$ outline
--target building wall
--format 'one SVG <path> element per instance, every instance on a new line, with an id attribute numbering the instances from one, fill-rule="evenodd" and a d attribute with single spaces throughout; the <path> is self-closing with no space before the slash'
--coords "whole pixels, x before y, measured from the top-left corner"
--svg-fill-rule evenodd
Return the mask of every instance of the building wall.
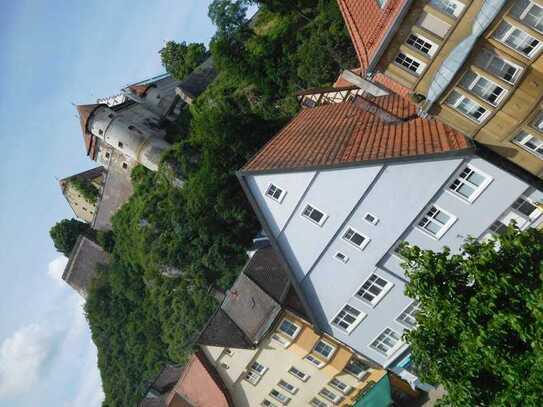
<path id="1" fill-rule="evenodd" d="M 93 219 L 96 212 L 96 204 L 89 201 L 84 198 L 79 191 L 78 191 L 67 181 L 63 189 L 63 193 L 74 213 L 78 218 L 88 223 L 91 223 Z M 92 184 L 100 190 L 102 187 L 103 177 L 99 176 L 92 181 Z"/>
<path id="2" fill-rule="evenodd" d="M 394 321 L 412 301 L 403 294 L 406 279 L 398 258 L 391 254 L 398 241 L 405 240 L 426 249 L 439 250 L 445 245 L 456 251 L 468 236 L 482 237 L 490 227 L 529 186 L 520 180 L 478 157 L 427 160 L 345 169 L 318 171 L 313 181 L 303 193 L 297 190 L 295 195 L 301 197 L 297 205 L 289 204 L 296 211 L 276 239 L 310 304 L 322 329 L 382 365 L 388 365 L 405 348 L 401 347 L 386 357 L 368 346 L 387 326 L 401 334 L 403 328 Z M 447 190 L 449 186 L 468 162 L 493 179 L 472 204 Z M 457 218 L 445 234 L 437 239 L 414 227 L 429 207 L 431 202 Z M 374 271 L 393 285 L 390 291 L 373 307 L 353 296 Z M 347 334 L 330 323 L 346 303 L 367 315 L 353 331 Z M 308 202 L 330 216 L 321 228 L 300 215 Z M 262 183 L 254 179 L 249 181 L 252 192 L 259 202 L 270 200 L 258 186 L 284 182 L 283 174 L 277 174 Z M 342 238 L 349 226 L 371 239 L 362 251 Z M 334 257 L 338 250 L 350 259 L 345 265 Z M 367 222 L 364 217 L 369 212 L 379 220 L 376 225 Z M 535 203 L 543 198 L 540 192 L 530 192 Z M 264 213 L 268 222 L 274 224 L 273 212 Z M 264 175 L 256 175 L 250 178 L 260 178 Z"/>
<path id="3" fill-rule="evenodd" d="M 334 404 L 318 395 L 323 387 L 343 397 L 340 406 L 352 405 L 362 390 L 381 379 L 385 373 L 382 369 L 369 368 L 367 372 L 359 379 L 342 370 L 353 355 L 353 351 L 331 338 L 326 336 L 326 341 L 337 347 L 334 355 L 327 365 L 319 368 L 304 360 L 305 356 L 312 352 L 313 346 L 322 337 L 315 332 L 310 324 L 291 313 L 285 312 L 277 319 L 274 331 L 268 335 L 255 350 L 233 349 L 228 349 L 220 347 L 202 346 L 204 353 L 213 362 L 231 394 L 236 406 L 241 407 L 245 406 L 249 407 L 258 406 L 265 398 L 279 406 L 281 404 L 268 395 L 274 388 L 291 398 L 288 405 L 297 406 L 308 405 L 314 397 L 330 405 Z M 273 334 L 283 335 L 276 330 L 277 326 L 285 317 L 302 328 L 296 337 L 287 348 L 272 338 Z M 268 368 L 257 383 L 253 384 L 245 379 L 247 373 L 255 361 Z M 327 384 L 335 377 L 353 389 L 347 394 L 343 394 Z M 303 381 L 287 372 L 292 365 L 309 376 L 307 380 Z M 277 385 L 281 379 L 298 388 L 295 394 L 291 394 Z"/>
<path id="4" fill-rule="evenodd" d="M 472 51 L 448 87 L 430 112 L 448 124 L 514 162 L 537 176 L 543 175 L 543 153 L 533 153 L 515 143 L 514 139 L 522 129 L 543 142 L 543 131 L 533 125 L 534 117 L 543 110 L 543 46 L 529 58 L 494 38 L 494 34 L 502 22 L 507 22 L 522 30 L 543 44 L 543 33 L 512 17 L 511 10 L 518 0 L 509 0 L 475 45 Z M 409 88 L 415 93 L 427 96 L 430 86 L 434 83 L 436 73 L 448 56 L 470 35 L 476 22 L 476 18 L 484 3 L 484 0 L 455 0 L 465 8 L 456 18 L 440 12 L 429 4 L 427 0 L 416 0 L 401 25 L 380 62 L 381 69 L 388 77 Z M 507 94 L 495 105 L 480 97 L 459 83 L 469 69 L 502 87 Z M 476 63 L 482 49 L 487 49 L 523 70 L 514 83 L 508 82 Z M 479 122 L 450 107 L 446 100 L 454 90 L 478 104 L 488 112 L 485 118 Z M 449 24 L 450 28 L 447 34 L 441 37 L 421 27 L 420 20 L 422 13 L 428 13 Z M 421 35 L 438 46 L 437 50 L 431 57 L 407 44 L 406 39 L 413 33 Z M 415 57 L 428 66 L 421 72 L 416 74 L 398 65 L 395 60 L 399 52 Z M 543 2 L 535 0 L 532 2 L 543 7 Z"/>

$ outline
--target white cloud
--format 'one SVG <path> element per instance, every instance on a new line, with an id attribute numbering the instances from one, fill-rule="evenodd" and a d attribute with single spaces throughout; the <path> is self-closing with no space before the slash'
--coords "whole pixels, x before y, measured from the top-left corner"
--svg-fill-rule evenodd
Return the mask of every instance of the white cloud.
<path id="1" fill-rule="evenodd" d="M 58 282 L 62 284 L 62 275 L 69 259 L 63 256 L 59 256 L 59 257 L 50 262 L 48 267 L 48 271 L 47 273 L 49 277 Z"/>
<path id="2" fill-rule="evenodd" d="M 29 391 L 34 383 L 39 380 L 41 371 L 53 350 L 53 341 L 54 335 L 38 324 L 32 324 L 24 327 L 17 331 L 10 337 L 4 340 L 0 346 L 0 397 L 12 397 L 25 392 Z"/>

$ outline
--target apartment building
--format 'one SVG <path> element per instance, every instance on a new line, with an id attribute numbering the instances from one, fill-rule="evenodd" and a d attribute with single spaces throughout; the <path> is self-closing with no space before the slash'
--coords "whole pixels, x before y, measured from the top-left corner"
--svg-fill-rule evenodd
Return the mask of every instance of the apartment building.
<path id="1" fill-rule="evenodd" d="M 272 247 L 267 247 L 256 252 L 228 293 L 221 306 L 200 335 L 198 342 L 203 353 L 213 365 L 229 392 L 235 406 L 259 406 L 270 407 L 286 405 L 323 407 L 330 406 L 350 406 L 377 386 L 389 386 L 381 405 L 388 405 L 391 400 L 390 381 L 385 370 L 329 335 L 316 330 L 304 315 L 304 310 L 292 290 L 283 266 Z M 344 315 L 346 325 L 350 316 Z"/>
<path id="2" fill-rule="evenodd" d="M 410 95 L 418 105 L 419 114 L 437 117 L 445 123 L 517 164 L 533 174 L 541 177 L 543 173 L 543 56 L 543 2 L 536 0 L 369 0 L 361 2 L 357 0 L 338 0 L 361 62 L 361 75 L 405 96 Z"/>
<path id="3" fill-rule="evenodd" d="M 264 228 L 288 269 L 294 286 L 316 326 L 380 366 L 391 369 L 415 386 L 422 387 L 411 371 L 408 346 L 402 339 L 402 334 L 416 325 L 417 302 L 403 294 L 407 281 L 397 249 L 402 241 L 439 252 L 445 245 L 457 252 L 468 236 L 484 239 L 499 233 L 513 220 L 522 228 L 539 226 L 543 218 L 537 204 L 543 199 L 542 184 L 539 179 L 485 148 L 475 146 L 460 133 L 435 119 L 427 120 L 417 116 L 415 106 L 398 94 L 378 97 L 355 96 L 348 101 L 304 109 L 239 172 L 239 179 Z"/>

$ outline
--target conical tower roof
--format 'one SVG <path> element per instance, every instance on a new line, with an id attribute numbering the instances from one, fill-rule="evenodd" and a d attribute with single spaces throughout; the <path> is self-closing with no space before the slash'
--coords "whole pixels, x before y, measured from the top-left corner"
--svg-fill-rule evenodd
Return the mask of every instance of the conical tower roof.
<path id="1" fill-rule="evenodd" d="M 81 127 L 85 145 L 87 155 L 91 155 L 91 151 L 93 146 L 93 137 L 87 127 L 88 121 L 91 116 L 96 109 L 101 105 L 99 104 L 88 104 L 86 105 L 78 105 L 77 110 L 79 114 Z"/>

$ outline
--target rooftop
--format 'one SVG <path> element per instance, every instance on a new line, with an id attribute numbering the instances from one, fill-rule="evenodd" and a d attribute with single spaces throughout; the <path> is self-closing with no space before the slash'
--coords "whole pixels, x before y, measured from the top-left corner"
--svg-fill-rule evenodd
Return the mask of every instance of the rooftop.
<path id="1" fill-rule="evenodd" d="M 302 110 L 284 129 L 259 151 L 243 168 L 242 172 L 293 170 L 350 165 L 396 159 L 411 158 L 428 155 L 436 155 L 469 149 L 473 146 L 462 134 L 438 121 L 423 119 L 417 116 L 415 105 L 399 95 L 391 94 L 386 96 L 362 98 L 358 97 L 351 101 Z"/>

